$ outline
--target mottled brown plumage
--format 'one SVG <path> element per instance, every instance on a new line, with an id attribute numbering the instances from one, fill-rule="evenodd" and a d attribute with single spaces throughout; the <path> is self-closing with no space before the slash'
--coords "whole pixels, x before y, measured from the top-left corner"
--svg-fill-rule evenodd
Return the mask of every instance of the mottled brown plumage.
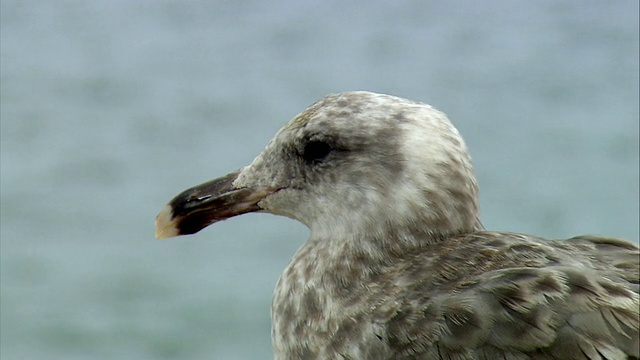
<path id="1" fill-rule="evenodd" d="M 272 333 L 275 358 L 284 359 L 637 359 L 639 355 L 639 249 L 625 241 L 583 235 L 566 240 L 547 240 L 523 234 L 484 231 L 478 219 L 477 185 L 465 143 L 445 116 L 430 106 L 390 96 L 364 92 L 353 92 L 327 96 L 288 123 L 252 164 L 225 177 L 187 190 L 173 199 L 157 218 L 157 237 L 161 238 L 196 232 L 214 222 L 249 211 L 262 211 L 291 217 L 304 223 L 312 230 L 309 240 L 299 249 L 277 283 L 273 302 Z"/>

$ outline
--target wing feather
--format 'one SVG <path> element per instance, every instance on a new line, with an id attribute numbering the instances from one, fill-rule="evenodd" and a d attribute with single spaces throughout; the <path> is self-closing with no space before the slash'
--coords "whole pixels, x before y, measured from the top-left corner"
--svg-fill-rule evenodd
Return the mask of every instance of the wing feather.
<path id="1" fill-rule="evenodd" d="M 437 286 L 401 279 L 403 288 L 391 287 L 386 290 L 397 293 L 392 302 L 382 302 L 375 308 L 379 321 L 376 334 L 398 358 L 431 359 L 604 359 L 610 360 L 639 358 L 640 301 L 637 290 L 639 258 L 638 248 L 620 241 L 593 237 L 575 237 L 564 242 L 527 240 L 507 234 L 500 237 L 501 241 L 492 241 L 497 251 L 484 251 L 494 263 L 482 263 L 482 252 L 477 250 L 481 244 L 466 245 L 477 247 L 474 255 L 461 248 L 462 254 L 448 254 L 440 258 L 448 281 L 436 281 L 438 276 L 426 279 Z M 413 272 L 433 273 L 437 264 L 426 264 L 424 268 L 414 268 Z M 467 267 L 462 266 L 452 269 L 453 259 L 458 260 L 466 256 Z M 483 240 L 485 247 L 490 235 L 470 240 Z M 465 275 L 455 279 L 451 274 L 456 272 Z M 407 273 L 408 278 L 415 273 Z"/>

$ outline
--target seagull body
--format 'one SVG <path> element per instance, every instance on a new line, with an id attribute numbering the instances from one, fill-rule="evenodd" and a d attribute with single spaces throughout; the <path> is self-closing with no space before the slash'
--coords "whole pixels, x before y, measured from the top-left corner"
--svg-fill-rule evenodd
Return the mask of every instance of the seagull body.
<path id="1" fill-rule="evenodd" d="M 260 155 L 246 168 L 181 192 L 161 211 L 156 221 L 156 237 L 163 238 L 194 233 L 213 223 L 248 212 L 267 212 L 296 219 L 309 227 L 311 235 L 294 256 L 277 283 L 272 305 L 272 339 L 275 359 L 639 359 L 639 249 L 628 242 L 604 237 L 580 236 L 565 240 L 547 240 L 524 234 L 485 231 L 479 220 L 478 189 L 466 145 L 445 115 L 428 105 L 392 96 L 360 91 L 329 95 L 302 112 L 281 129 Z"/>

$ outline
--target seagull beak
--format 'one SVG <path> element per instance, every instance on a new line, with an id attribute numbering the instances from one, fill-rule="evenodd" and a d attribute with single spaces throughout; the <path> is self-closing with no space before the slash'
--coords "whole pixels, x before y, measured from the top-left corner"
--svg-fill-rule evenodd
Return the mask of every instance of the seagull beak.
<path id="1" fill-rule="evenodd" d="M 240 173 L 241 170 L 188 189 L 173 198 L 161 211 L 158 215 L 155 222 L 156 229 L 155 236 L 158 240 L 182 235 L 193 234 L 214 223 L 235 216 L 250 212 L 262 210 L 258 203 L 267 196 L 278 190 L 273 188 L 257 187 L 233 188 L 233 183 Z"/>

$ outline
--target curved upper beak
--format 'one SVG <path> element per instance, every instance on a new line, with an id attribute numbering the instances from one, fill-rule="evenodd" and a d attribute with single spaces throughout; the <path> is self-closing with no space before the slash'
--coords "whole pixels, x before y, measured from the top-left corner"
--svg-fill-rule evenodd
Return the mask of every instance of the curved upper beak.
<path id="1" fill-rule="evenodd" d="M 234 188 L 233 183 L 240 172 L 239 170 L 222 177 L 185 190 L 170 201 L 157 216 L 155 223 L 156 228 L 155 236 L 158 240 L 182 235 L 193 234 L 218 221 L 242 214 L 262 210 L 258 203 L 267 196 L 278 190 L 273 188 L 257 187 Z"/>

